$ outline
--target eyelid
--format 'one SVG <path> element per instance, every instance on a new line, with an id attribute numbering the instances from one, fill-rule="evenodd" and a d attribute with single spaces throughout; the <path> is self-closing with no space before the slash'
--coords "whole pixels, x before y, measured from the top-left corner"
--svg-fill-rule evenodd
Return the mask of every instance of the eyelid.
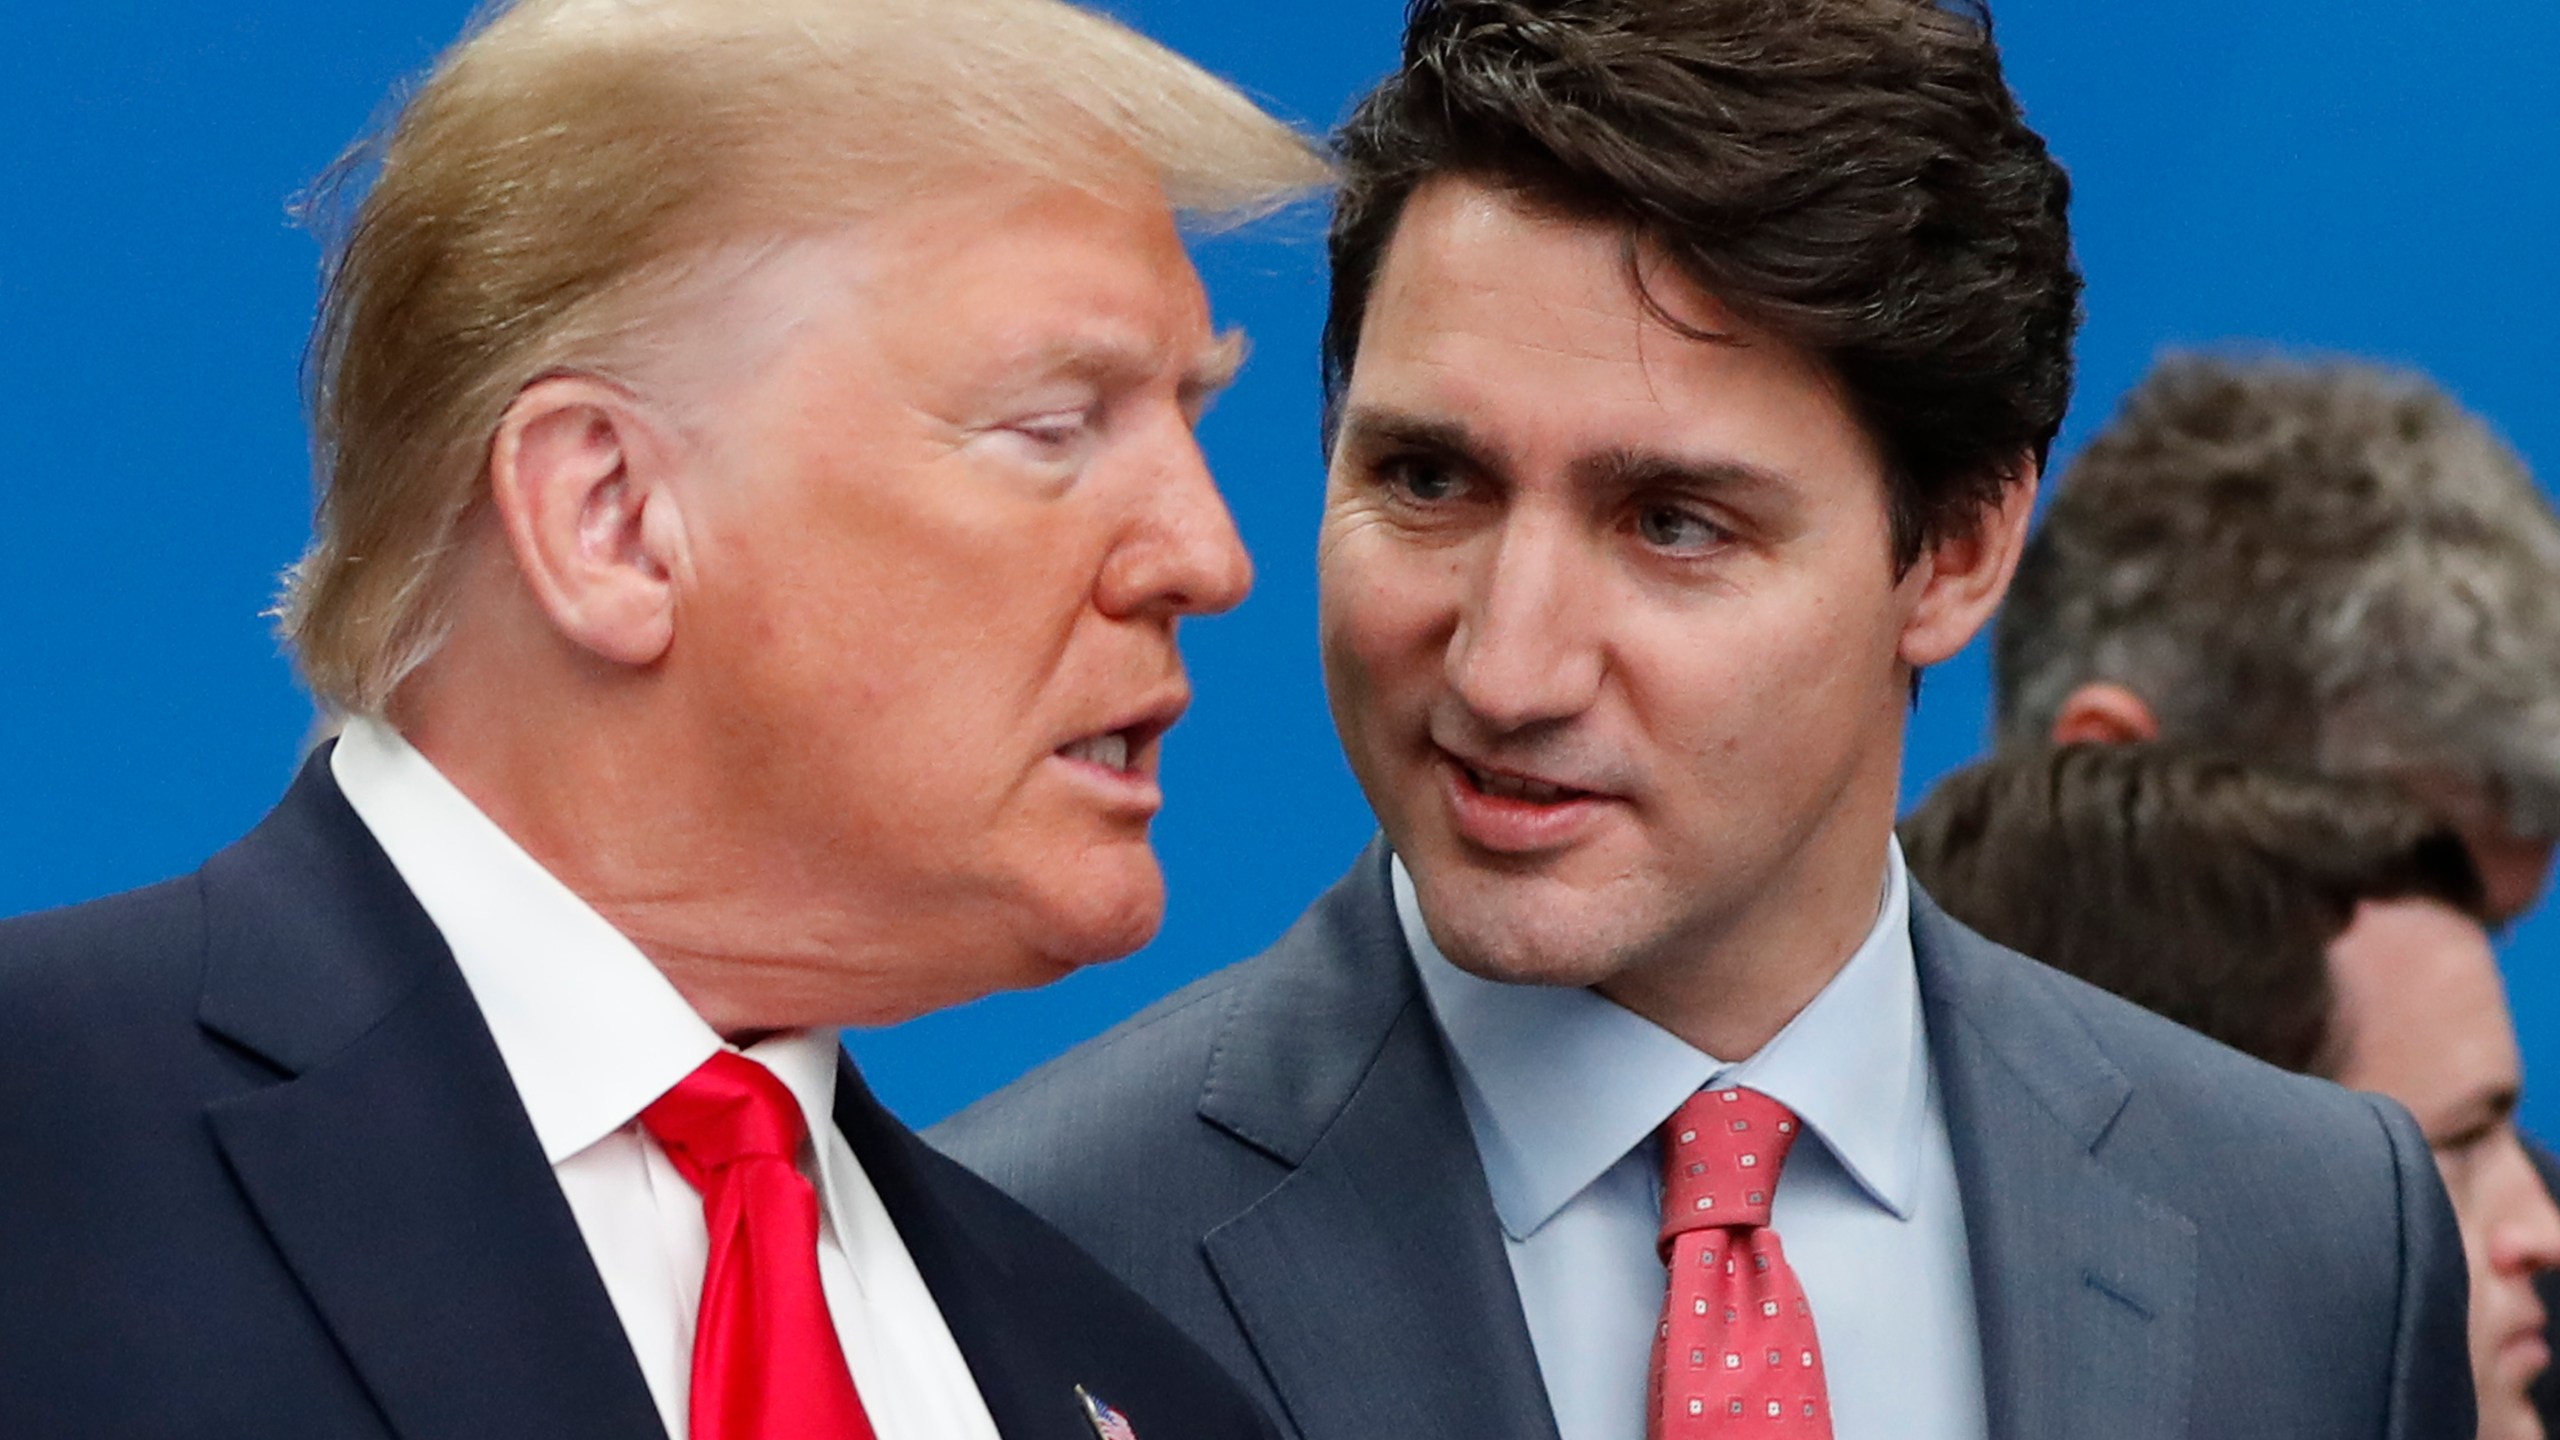
<path id="1" fill-rule="evenodd" d="M 1008 421 L 1002 428 L 1025 432 L 1087 428 L 1095 423 L 1100 407 L 1097 403 L 1078 406 L 1062 406 L 1023 415 Z"/>

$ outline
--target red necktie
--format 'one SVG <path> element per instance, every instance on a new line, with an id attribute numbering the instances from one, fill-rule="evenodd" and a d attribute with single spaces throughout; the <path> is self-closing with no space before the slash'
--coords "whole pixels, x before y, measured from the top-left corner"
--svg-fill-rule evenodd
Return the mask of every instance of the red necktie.
<path id="1" fill-rule="evenodd" d="M 1681 1106 L 1663 1130 L 1663 1215 L 1658 1244 L 1669 1273 L 1665 1317 L 1658 1329 L 1651 1371 L 1649 1440 L 1741 1440 L 1741 1436 L 1829 1440 L 1832 1429 L 1818 1339 L 1804 1293 L 1769 1223 L 1779 1175 L 1801 1125 L 1785 1106 L 1753 1090 L 1700 1091 Z"/>
<path id="2" fill-rule="evenodd" d="M 818 1212 L 815 1191 L 795 1163 L 806 1127 L 791 1092 L 764 1065 L 726 1050 L 714 1056 L 643 1112 L 642 1122 L 704 1202 L 709 1248 L 693 1356 L 689 1422 L 690 1440 L 874 1440 L 821 1288 L 817 1265 Z"/>

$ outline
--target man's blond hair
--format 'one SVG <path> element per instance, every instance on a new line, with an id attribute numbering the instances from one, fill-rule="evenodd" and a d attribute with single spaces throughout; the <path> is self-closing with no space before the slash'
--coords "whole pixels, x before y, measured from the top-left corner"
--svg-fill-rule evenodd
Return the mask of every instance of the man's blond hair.
<path id="1" fill-rule="evenodd" d="M 487 446 L 514 395 L 544 374 L 611 372 L 641 330 L 721 246 L 862 219 L 973 173 L 1027 174 L 1118 194 L 1161 192 L 1177 212 L 1214 222 L 1251 219 L 1321 184 L 1326 169 L 1313 146 L 1227 85 L 1130 29 L 1055 0 L 521 0 L 495 9 L 446 55 L 377 139 L 360 146 L 321 183 L 316 210 L 375 172 L 335 246 L 310 361 L 319 496 L 313 545 L 288 575 L 277 616 L 313 693 L 336 710 L 373 713 L 442 640 L 465 523 L 483 494 Z"/>

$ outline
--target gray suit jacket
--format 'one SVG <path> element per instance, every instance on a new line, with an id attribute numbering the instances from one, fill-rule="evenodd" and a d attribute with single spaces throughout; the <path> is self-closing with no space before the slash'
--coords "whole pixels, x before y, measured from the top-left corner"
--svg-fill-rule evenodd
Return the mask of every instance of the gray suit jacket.
<path id="1" fill-rule="evenodd" d="M 2264 1066 L 1971 934 L 1915 892 L 1912 923 L 1927 1031 L 1946 1106 L 1968 1230 L 1993 1440 L 2471 1438 L 2475 1428 L 2465 1341 L 2466 1283 L 2455 1222 L 2416 1127 L 2397 1106 Z M 1486 1184 L 1439 1035 L 1393 915 L 1383 846 L 1376 846 L 1263 955 L 1205 979 L 967 1111 L 927 1137 L 1059 1226 L 1208 1347 L 1303 1440 L 1554 1440 L 1555 1431 Z"/>

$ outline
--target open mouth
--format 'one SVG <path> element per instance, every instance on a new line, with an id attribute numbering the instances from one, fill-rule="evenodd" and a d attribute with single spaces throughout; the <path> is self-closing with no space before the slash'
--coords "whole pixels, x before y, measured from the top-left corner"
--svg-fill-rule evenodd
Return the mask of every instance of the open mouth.
<path id="1" fill-rule="evenodd" d="M 1452 756 L 1452 761 L 1471 787 L 1480 793 L 1490 797 L 1540 805 L 1556 805 L 1593 797 L 1594 792 L 1476 766 Z"/>
<path id="2" fill-rule="evenodd" d="M 1481 852 L 1518 857 L 1555 853 L 1594 837 L 1608 821 L 1616 795 L 1570 785 L 1552 778 L 1499 769 L 1442 749 L 1449 821 L 1458 837 Z"/>
<path id="3" fill-rule="evenodd" d="M 1166 696 L 1134 714 L 1124 714 L 1117 725 L 1081 736 L 1058 747 L 1054 754 L 1061 759 L 1135 781 L 1151 780 L 1163 737 L 1186 709 L 1187 695 L 1178 693 Z"/>
<path id="4" fill-rule="evenodd" d="M 1058 752 L 1062 757 L 1098 766 L 1126 774 L 1133 773 L 1132 762 L 1137 749 L 1130 730 L 1118 730 L 1081 739 L 1061 748 Z"/>

